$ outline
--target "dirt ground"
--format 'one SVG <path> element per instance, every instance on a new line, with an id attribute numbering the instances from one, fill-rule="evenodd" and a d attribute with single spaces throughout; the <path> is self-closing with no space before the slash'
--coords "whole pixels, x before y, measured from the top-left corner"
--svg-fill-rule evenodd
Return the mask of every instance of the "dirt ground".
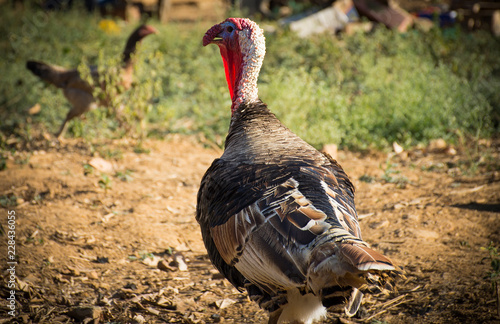
<path id="1" fill-rule="evenodd" d="M 89 144 L 81 140 L 67 140 L 62 144 L 43 145 L 15 153 L 0 174 L 1 221 L 2 279 L 0 293 L 0 323 L 265 323 L 268 315 L 224 280 L 210 264 L 194 217 L 197 191 L 201 177 L 212 161 L 221 154 L 220 150 L 201 145 L 195 138 L 172 135 L 163 140 L 147 140 L 140 145 L 129 139 Z M 418 149 L 389 158 L 387 154 L 339 151 L 338 159 L 357 187 L 356 203 L 365 240 L 404 267 L 408 279 L 398 282 L 398 293 L 366 297 L 358 318 L 347 319 L 343 314 L 330 314 L 325 323 L 499 323 L 496 300 L 489 280 L 485 278 L 491 268 L 484 250 L 492 241 L 498 247 L 500 242 L 500 146 L 487 141 L 478 148 L 487 152 L 475 175 L 464 175 L 460 168 L 470 158 L 466 152 L 431 153 Z M 5 301 L 9 295 L 6 250 L 7 213 L 13 209 L 16 214 L 17 293 L 16 318 L 9 317 Z M 105 162 L 93 159 L 101 154 Z"/>

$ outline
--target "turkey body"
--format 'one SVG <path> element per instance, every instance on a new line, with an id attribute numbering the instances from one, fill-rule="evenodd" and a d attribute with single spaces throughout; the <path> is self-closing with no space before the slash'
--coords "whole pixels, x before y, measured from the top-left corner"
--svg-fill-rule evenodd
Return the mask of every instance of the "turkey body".
<path id="1" fill-rule="evenodd" d="M 97 107 L 93 94 L 93 87 L 86 81 L 82 79 L 77 69 L 68 69 L 55 65 L 51 65 L 43 62 L 33 61 L 28 61 L 26 67 L 34 74 L 43 80 L 50 83 L 63 90 L 63 94 L 71 105 L 71 108 L 56 134 L 56 138 L 63 136 L 67 122 Z M 90 67 L 91 76 L 94 82 L 98 82 L 99 76 L 96 67 Z"/>
<path id="2" fill-rule="evenodd" d="M 256 96 L 256 90 L 241 81 L 250 79 L 244 67 L 242 72 L 237 69 L 225 68 L 233 101 L 231 122 L 223 155 L 214 161 L 203 177 L 198 194 L 196 218 L 200 225 L 205 246 L 214 265 L 237 289 L 245 288 L 252 300 L 271 313 L 269 323 L 312 323 L 325 317 L 327 307 L 347 304 L 345 311 L 350 316 L 354 315 L 359 307 L 363 295 L 360 291 L 367 283 L 384 284 L 373 277 L 396 270 L 391 260 L 370 248 L 362 239 L 354 202 L 354 187 L 341 166 L 329 156 L 318 151 L 284 126 Z M 206 34 L 220 46 L 225 65 L 239 61 L 238 55 L 226 54 L 233 47 L 244 52 L 246 39 L 235 46 L 230 37 L 242 37 L 256 38 L 256 24 L 247 20 L 228 19 L 213 31 Z M 231 84 L 233 76 L 242 76 L 240 81 Z M 245 24 L 251 32 L 238 34 L 237 31 L 245 31 Z M 226 38 L 231 39 L 221 46 L 219 42 Z M 255 49 L 254 42 L 248 48 Z M 243 58 L 252 56 L 244 53 Z"/>
<path id="3" fill-rule="evenodd" d="M 97 107 L 93 93 L 94 88 L 80 76 L 78 69 L 69 69 L 59 66 L 31 60 L 26 63 L 26 68 L 41 79 L 63 90 L 64 95 L 72 107 L 55 135 L 59 138 L 63 136 L 68 121 L 85 113 Z M 140 25 L 129 37 L 122 55 L 122 66 L 119 74 L 120 76 L 119 84 L 125 89 L 129 89 L 132 83 L 134 62 L 132 56 L 136 50 L 137 43 L 141 41 L 146 36 L 157 32 L 153 27 L 146 25 Z M 99 84 L 104 90 L 106 85 L 102 82 L 96 66 L 90 67 L 90 75 L 95 84 Z M 106 104 L 105 101 L 100 104 Z"/>

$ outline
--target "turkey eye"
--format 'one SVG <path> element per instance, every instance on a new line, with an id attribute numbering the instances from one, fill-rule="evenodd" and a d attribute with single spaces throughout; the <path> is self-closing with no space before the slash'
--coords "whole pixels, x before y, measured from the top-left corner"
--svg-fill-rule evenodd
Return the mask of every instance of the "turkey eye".
<path id="1" fill-rule="evenodd" d="M 226 30 L 228 30 L 226 31 L 230 33 L 234 30 L 233 27 L 229 26 L 228 26 Z"/>

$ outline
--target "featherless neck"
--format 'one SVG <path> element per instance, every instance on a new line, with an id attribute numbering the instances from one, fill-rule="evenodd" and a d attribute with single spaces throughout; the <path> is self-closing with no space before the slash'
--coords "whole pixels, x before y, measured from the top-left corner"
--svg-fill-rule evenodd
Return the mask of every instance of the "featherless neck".
<path id="1" fill-rule="evenodd" d="M 231 110 L 233 114 L 242 103 L 248 104 L 253 103 L 258 101 L 258 90 L 257 81 L 265 54 L 265 41 L 262 30 L 254 30 L 244 29 L 239 32 L 239 48 L 240 52 L 235 56 L 239 56 L 239 60 L 233 60 L 233 62 L 240 65 L 226 68 L 226 75 L 229 69 L 235 69 L 233 77 L 227 75 L 228 83 L 232 82 L 233 84 L 229 85 L 232 99 L 232 105 Z"/>

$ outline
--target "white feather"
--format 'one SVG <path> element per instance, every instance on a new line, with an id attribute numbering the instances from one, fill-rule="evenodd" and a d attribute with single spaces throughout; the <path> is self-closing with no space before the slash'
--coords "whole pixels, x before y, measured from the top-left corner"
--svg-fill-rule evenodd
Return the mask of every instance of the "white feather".
<path id="1" fill-rule="evenodd" d="M 298 323 L 311 324 L 323 320 L 326 316 L 327 312 L 326 308 L 322 305 L 321 301 L 317 296 L 310 294 L 303 295 L 296 289 L 287 290 L 287 296 L 288 304 L 283 309 L 281 316 L 279 317 L 278 324 L 293 323 Z"/>

